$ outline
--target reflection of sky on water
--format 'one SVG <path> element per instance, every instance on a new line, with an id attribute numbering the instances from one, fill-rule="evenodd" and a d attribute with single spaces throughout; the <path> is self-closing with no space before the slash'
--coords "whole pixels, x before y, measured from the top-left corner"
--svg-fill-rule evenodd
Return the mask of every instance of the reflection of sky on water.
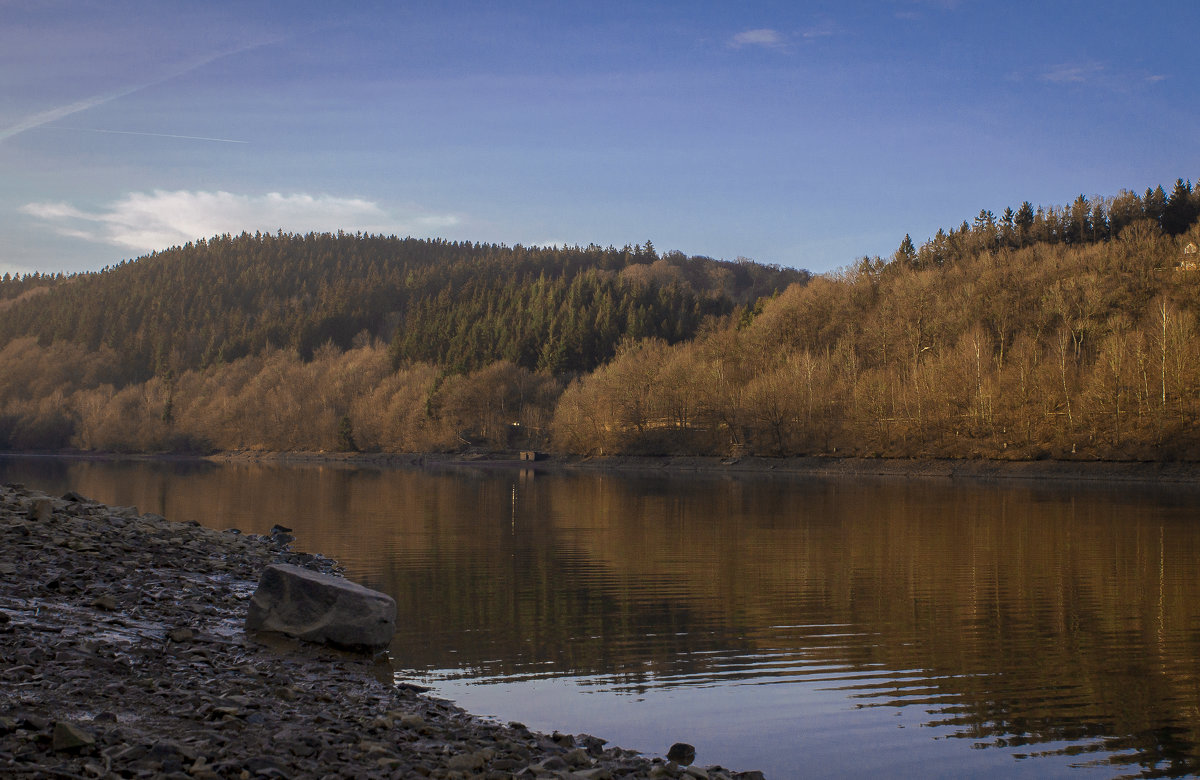
<path id="1" fill-rule="evenodd" d="M 831 676 L 799 680 L 795 675 L 769 676 L 728 684 L 709 682 L 696 685 L 648 686 L 632 692 L 620 681 L 597 676 L 464 678 L 461 670 L 448 668 L 404 678 L 432 686 L 436 694 L 453 700 L 475 713 L 504 721 L 516 720 L 536 729 L 550 731 L 584 719 L 592 732 L 624 747 L 662 755 L 674 740 L 697 744 L 697 765 L 720 763 L 734 769 L 759 768 L 770 778 L 809 777 L 943 777 L 984 776 L 1033 778 L 1056 777 L 1112 777 L 1112 766 L 1099 766 L 1081 772 L 1080 758 L 1060 755 L 1021 760 L 1027 753 L 1015 748 L 980 751 L 970 739 L 955 739 L 955 728 L 927 726 L 930 713 L 925 706 L 864 707 Z M 853 675 L 853 684 L 870 681 L 869 675 Z M 1039 746 L 1051 750 L 1071 747 L 1064 743 Z M 893 674 L 876 683 L 890 686 Z"/>
<path id="2" fill-rule="evenodd" d="M 785 481 L 402 471 L 309 467 L 122 464 L 0 458 L 0 477 L 61 493 L 69 488 L 99 499 L 214 527 L 263 532 L 276 522 L 295 528 L 299 546 L 342 560 L 351 577 L 395 595 L 401 615 L 393 656 L 406 677 L 427 683 L 472 711 L 548 730 L 590 732 L 621 745 L 661 755 L 674 740 L 696 744 L 699 763 L 771 770 L 770 776 L 1090 776 L 1187 774 L 1200 764 L 1200 532 L 1195 491 L 922 481 Z"/>

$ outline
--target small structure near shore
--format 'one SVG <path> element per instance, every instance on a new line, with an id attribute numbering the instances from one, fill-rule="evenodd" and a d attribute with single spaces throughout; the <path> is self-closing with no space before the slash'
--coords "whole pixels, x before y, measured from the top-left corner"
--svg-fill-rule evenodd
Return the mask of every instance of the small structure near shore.
<path id="1" fill-rule="evenodd" d="M 388 595 L 338 577 L 289 564 L 272 564 L 264 569 L 259 585 L 250 602 L 245 625 L 247 632 L 260 631 L 280 633 L 306 641 L 331 645 L 342 649 L 373 651 L 385 649 L 390 643 L 395 631 L 396 602 Z"/>

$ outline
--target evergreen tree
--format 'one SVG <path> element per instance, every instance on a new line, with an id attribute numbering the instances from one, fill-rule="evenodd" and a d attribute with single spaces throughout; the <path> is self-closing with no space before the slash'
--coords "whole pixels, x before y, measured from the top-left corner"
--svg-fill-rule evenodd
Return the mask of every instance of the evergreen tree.
<path id="1" fill-rule="evenodd" d="M 908 268 L 915 267 L 917 262 L 917 252 L 915 247 L 909 234 L 905 234 L 904 238 L 893 256 L 893 262 L 899 263 L 904 267 Z"/>
<path id="2" fill-rule="evenodd" d="M 1145 217 L 1155 221 L 1161 226 L 1166 208 L 1166 204 L 1167 200 L 1165 192 L 1161 185 L 1156 188 L 1147 190 L 1142 200 L 1144 213 Z"/>
<path id="3" fill-rule="evenodd" d="M 1018 242 L 1022 245 L 1027 244 L 1032 238 L 1033 227 L 1035 218 L 1033 206 L 1029 201 L 1024 201 L 1019 207 L 1014 219 Z"/>
<path id="4" fill-rule="evenodd" d="M 1163 208 L 1162 223 L 1163 230 L 1170 235 L 1178 235 L 1186 231 L 1196 219 L 1198 215 L 1190 181 L 1186 182 L 1180 177 L 1175 185 Z"/>

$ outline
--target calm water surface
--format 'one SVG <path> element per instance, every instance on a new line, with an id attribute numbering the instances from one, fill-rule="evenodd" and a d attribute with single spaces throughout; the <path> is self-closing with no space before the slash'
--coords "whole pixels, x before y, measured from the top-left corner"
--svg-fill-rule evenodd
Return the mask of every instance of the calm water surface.
<path id="1" fill-rule="evenodd" d="M 278 522 L 295 528 L 297 548 L 329 554 L 345 564 L 351 577 L 395 596 L 400 614 L 392 652 L 402 677 L 431 685 L 474 712 L 547 730 L 593 733 L 627 747 L 661 755 L 674 740 L 697 745 L 697 763 L 766 771 L 770 777 L 904 776 L 1091 777 L 1184 775 L 1200 772 L 1200 490 L 964 483 L 932 480 L 778 480 L 450 470 L 440 472 L 299 466 L 124 463 L 0 457 L 0 479 L 56 493 L 71 489 L 100 500 L 211 526 L 262 533 Z"/>

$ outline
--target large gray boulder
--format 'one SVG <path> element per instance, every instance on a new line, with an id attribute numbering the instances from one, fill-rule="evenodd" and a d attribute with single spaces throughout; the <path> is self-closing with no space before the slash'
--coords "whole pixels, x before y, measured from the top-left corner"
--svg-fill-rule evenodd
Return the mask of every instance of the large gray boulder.
<path id="1" fill-rule="evenodd" d="M 335 576 L 320 573 L 290 564 L 273 564 L 264 569 L 259 585 L 251 600 L 245 624 L 247 632 L 258 631 L 278 632 L 307 641 L 353 650 L 381 650 L 389 645 L 395 630 L 395 602 L 390 596 Z"/>

